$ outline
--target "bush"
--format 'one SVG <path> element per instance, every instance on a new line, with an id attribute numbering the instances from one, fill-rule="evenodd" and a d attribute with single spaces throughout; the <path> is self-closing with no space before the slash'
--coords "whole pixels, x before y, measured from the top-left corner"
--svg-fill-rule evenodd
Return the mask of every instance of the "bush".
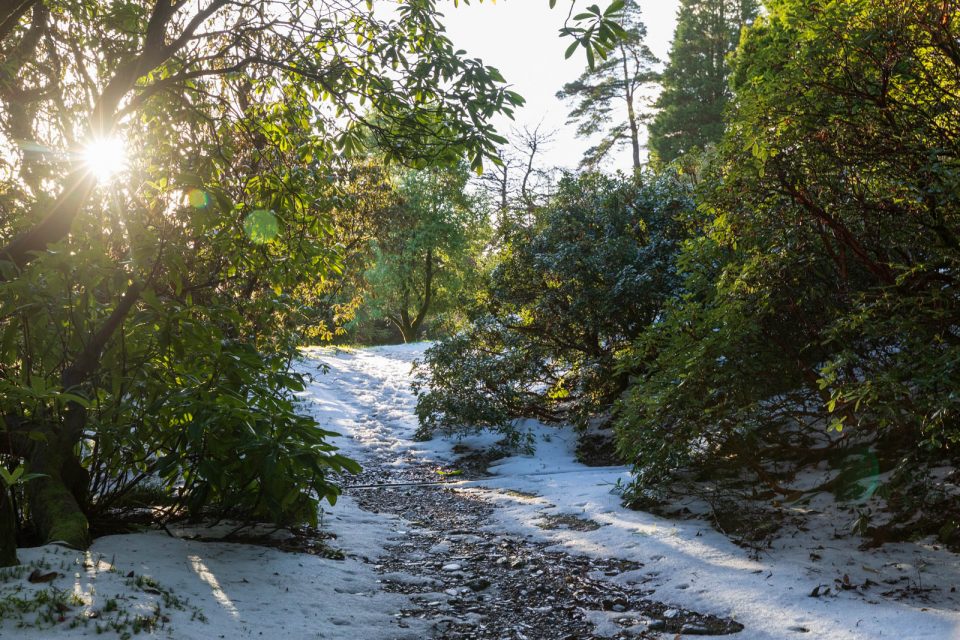
<path id="1" fill-rule="evenodd" d="M 550 203 L 527 224 L 515 222 L 500 231 L 506 238 L 496 258 L 484 298 L 466 331 L 433 345 L 417 368 L 418 413 L 423 435 L 489 426 L 509 432 L 513 419 L 525 417 L 547 421 L 572 420 L 581 425 L 603 410 L 626 388 L 628 376 L 616 373 L 619 354 L 660 315 L 678 283 L 673 261 L 683 232 L 678 215 L 691 206 L 689 189 L 675 175 L 645 176 L 636 179 L 588 174 L 564 177 Z"/>

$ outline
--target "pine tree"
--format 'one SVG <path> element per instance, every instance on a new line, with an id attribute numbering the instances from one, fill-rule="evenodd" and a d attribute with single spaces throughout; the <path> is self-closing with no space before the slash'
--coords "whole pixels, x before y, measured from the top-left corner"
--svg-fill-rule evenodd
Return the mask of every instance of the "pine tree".
<path id="1" fill-rule="evenodd" d="M 653 83 L 658 76 L 653 67 L 658 61 L 644 42 L 648 32 L 642 20 L 640 8 L 634 0 L 628 0 L 624 5 L 620 22 L 623 32 L 617 46 L 610 51 L 605 59 L 586 71 L 575 81 L 566 84 L 556 97 L 576 101 L 576 105 L 569 115 L 568 122 L 577 124 L 577 136 L 590 137 L 602 132 L 604 137 L 586 152 L 580 166 L 594 167 L 612 150 L 629 142 L 632 150 L 633 165 L 635 169 L 640 167 L 640 117 L 638 113 L 638 93 L 644 85 Z M 615 110 L 621 100 L 627 107 L 627 121 L 614 122 Z"/>
<path id="2" fill-rule="evenodd" d="M 649 147 L 658 161 L 668 163 L 694 148 L 703 148 L 719 139 L 723 131 L 723 113 L 730 94 L 727 80 L 729 73 L 728 55 L 738 44 L 742 27 L 751 23 L 759 12 L 759 2 L 755 0 L 681 0 L 676 31 L 668 63 L 662 78 L 663 90 L 655 105 L 658 111 L 649 128 Z"/>

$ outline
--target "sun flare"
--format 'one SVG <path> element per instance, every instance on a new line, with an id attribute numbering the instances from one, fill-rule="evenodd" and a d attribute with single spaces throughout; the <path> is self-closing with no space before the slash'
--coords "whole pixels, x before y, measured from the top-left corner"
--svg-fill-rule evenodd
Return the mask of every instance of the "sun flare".
<path id="1" fill-rule="evenodd" d="M 104 182 L 109 180 L 126 168 L 127 164 L 126 147 L 120 139 L 113 137 L 92 140 L 86 145 L 82 153 L 83 162 L 89 171 L 96 177 L 99 182 Z"/>

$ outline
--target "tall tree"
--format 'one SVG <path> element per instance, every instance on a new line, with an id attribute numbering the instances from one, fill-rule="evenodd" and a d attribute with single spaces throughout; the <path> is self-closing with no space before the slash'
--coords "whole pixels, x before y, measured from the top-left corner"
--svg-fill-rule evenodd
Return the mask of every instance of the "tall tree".
<path id="1" fill-rule="evenodd" d="M 674 40 L 662 81 L 663 90 L 655 104 L 658 111 L 649 127 L 649 148 L 660 162 L 668 163 L 694 148 L 702 148 L 718 141 L 723 133 L 723 113 L 730 96 L 728 81 L 730 70 L 728 56 L 738 44 L 742 27 L 752 22 L 759 12 L 758 0 L 681 0 Z"/>
<path id="2" fill-rule="evenodd" d="M 569 115 L 568 122 L 577 124 L 577 136 L 590 138 L 602 133 L 600 141 L 585 152 L 581 165 L 592 169 L 612 151 L 624 144 L 630 144 L 634 169 L 640 169 L 641 156 L 639 100 L 644 86 L 652 84 L 658 76 L 653 67 L 658 61 L 644 42 L 648 31 L 641 18 L 641 11 L 635 0 L 627 0 L 622 6 L 619 16 L 619 41 L 597 65 L 591 57 L 590 66 L 577 80 L 566 84 L 557 94 L 559 98 L 574 101 L 575 106 Z M 620 119 L 619 106 L 625 106 L 627 113 L 626 122 Z"/>

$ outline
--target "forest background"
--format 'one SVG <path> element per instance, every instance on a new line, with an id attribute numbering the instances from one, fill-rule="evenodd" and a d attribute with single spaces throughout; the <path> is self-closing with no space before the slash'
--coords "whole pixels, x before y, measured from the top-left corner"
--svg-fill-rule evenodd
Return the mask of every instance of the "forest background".
<path id="1" fill-rule="evenodd" d="M 491 426 L 522 447 L 517 418 L 576 423 L 586 435 L 612 436 L 615 456 L 636 466 L 625 500 L 650 509 L 705 480 L 724 483 L 733 498 L 769 504 L 824 490 L 863 498 L 862 479 L 882 478 L 868 489 L 878 512 L 863 508 L 853 526 L 875 543 L 931 533 L 951 547 L 960 544 L 954 449 L 958 438 L 958 139 L 960 72 L 956 1 L 682 0 L 670 57 L 661 67 L 649 49 L 642 11 L 635 1 L 576 7 L 564 27 L 566 54 L 587 62 L 582 75 L 557 88 L 579 133 L 591 141 L 576 172 L 556 172 L 540 163 L 550 132 L 528 127 L 503 138 L 490 123 L 523 103 L 499 71 L 460 52 L 446 36 L 434 1 L 408 0 L 386 15 L 362 4 L 222 0 L 96 4 L 35 0 L 7 4 L 0 23 L 3 179 L 0 266 L 1 561 L 14 561 L 16 542 L 58 540 L 83 548 L 131 507 L 150 499 L 164 518 L 237 517 L 285 524 L 315 521 L 319 499 L 336 500 L 338 474 L 357 470 L 292 401 L 303 383 L 288 366 L 302 344 L 436 340 L 417 372 L 422 436 Z M 603 160 L 620 147 L 630 152 L 630 171 L 605 173 Z M 805 468 L 836 470 L 822 486 L 796 488 Z"/>

